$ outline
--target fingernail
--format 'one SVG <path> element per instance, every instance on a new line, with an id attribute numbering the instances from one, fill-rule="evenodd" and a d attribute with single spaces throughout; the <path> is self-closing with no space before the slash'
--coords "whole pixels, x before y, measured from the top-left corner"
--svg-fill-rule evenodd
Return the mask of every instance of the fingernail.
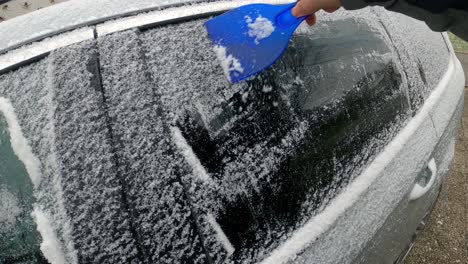
<path id="1" fill-rule="evenodd" d="M 299 13 L 296 5 L 292 10 L 292 14 L 296 17 L 300 17 L 300 13 Z"/>

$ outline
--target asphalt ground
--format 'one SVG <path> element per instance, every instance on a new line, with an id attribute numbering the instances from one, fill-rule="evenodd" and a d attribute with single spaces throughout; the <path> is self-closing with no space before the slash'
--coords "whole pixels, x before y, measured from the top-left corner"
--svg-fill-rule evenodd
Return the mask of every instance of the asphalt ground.
<path id="1" fill-rule="evenodd" d="M 465 85 L 465 111 L 462 120 L 462 124 L 459 130 L 458 141 L 456 147 L 455 159 L 453 163 L 447 179 L 444 183 L 439 199 L 425 228 L 419 235 L 414 246 L 412 251 L 405 261 L 406 264 L 433 263 L 435 264 L 468 263 L 468 89 Z M 468 76 L 468 54 L 458 54 L 465 70 L 465 76 Z"/>

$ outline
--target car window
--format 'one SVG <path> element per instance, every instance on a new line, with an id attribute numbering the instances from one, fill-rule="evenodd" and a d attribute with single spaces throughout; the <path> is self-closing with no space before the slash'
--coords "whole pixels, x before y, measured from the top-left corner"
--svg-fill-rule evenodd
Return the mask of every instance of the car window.
<path id="1" fill-rule="evenodd" d="M 33 187 L 28 175 L 23 164 L 14 153 L 10 143 L 10 138 L 7 123 L 0 112 L 0 263 L 47 263 L 44 258 L 39 248 L 41 238 L 37 231 L 35 222 L 31 216 L 32 206 L 34 202 Z"/>
<path id="2" fill-rule="evenodd" d="M 385 28 L 392 40 L 395 44 L 407 77 L 408 77 L 408 86 L 410 100 L 413 112 L 416 113 L 423 104 L 426 99 L 439 83 L 446 71 L 450 60 L 450 53 L 442 33 L 429 30 L 427 25 L 423 22 L 401 14 L 396 14 L 389 12 L 382 12 L 382 18 L 386 21 Z"/>
<path id="3" fill-rule="evenodd" d="M 380 27 L 364 19 L 347 18 L 320 24 L 313 28 L 303 27 L 297 32 L 283 58 L 273 67 L 256 77 L 241 84 L 232 86 L 228 84 L 216 59 L 203 28 L 204 20 L 162 27 L 145 31 L 140 36 L 146 54 L 145 61 L 153 77 L 155 88 L 160 96 L 162 105 L 172 123 L 179 129 L 194 154 L 210 175 L 212 193 L 204 191 L 190 193 L 197 208 L 203 208 L 202 213 L 212 214 L 234 249 L 231 258 L 240 261 L 254 261 L 286 238 L 291 232 L 317 213 L 373 159 L 404 123 L 409 114 L 409 103 L 398 60 Z"/>
<path id="4" fill-rule="evenodd" d="M 313 28 L 301 27 L 281 60 L 273 67 L 256 77 L 237 85 L 229 85 L 203 26 L 205 19 L 116 33 L 56 50 L 41 60 L 1 76 L 0 94 L 11 99 L 24 133 L 43 168 L 41 187 L 35 193 L 50 222 L 51 240 L 67 260 L 116 260 L 168 263 L 180 262 L 217 263 L 229 259 L 239 262 L 255 262 L 288 237 L 294 230 L 323 209 L 383 148 L 405 123 L 409 114 L 407 88 L 392 46 L 377 22 L 357 18 L 342 18 L 322 23 Z"/>

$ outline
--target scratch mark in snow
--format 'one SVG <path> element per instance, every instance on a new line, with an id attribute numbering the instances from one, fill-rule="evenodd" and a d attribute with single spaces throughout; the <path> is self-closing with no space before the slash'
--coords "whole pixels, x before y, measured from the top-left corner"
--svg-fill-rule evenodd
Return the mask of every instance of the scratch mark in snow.
<path id="1" fill-rule="evenodd" d="M 217 222 L 213 215 L 209 214 L 207 214 L 206 217 L 206 219 L 211 226 L 212 226 L 216 233 L 219 241 L 221 242 L 224 248 L 228 254 L 228 256 L 232 255 L 234 253 L 235 249 L 229 240 L 220 226 Z"/>
<path id="2" fill-rule="evenodd" d="M 35 207 L 32 213 L 32 215 L 36 221 L 37 225 L 37 229 L 41 235 L 42 239 L 40 246 L 40 248 L 44 255 L 47 259 L 49 261 L 53 264 L 59 264 L 66 263 L 65 257 L 61 249 L 60 243 L 58 239 L 55 234 L 54 230 L 51 225 L 50 217 L 45 213 L 41 210 Z"/>
<path id="3" fill-rule="evenodd" d="M 212 179 L 196 155 L 193 151 L 190 145 L 189 145 L 178 127 L 170 127 L 173 141 L 177 147 L 181 152 L 185 159 L 192 169 L 194 174 L 202 180 L 206 182 L 212 181 Z"/>

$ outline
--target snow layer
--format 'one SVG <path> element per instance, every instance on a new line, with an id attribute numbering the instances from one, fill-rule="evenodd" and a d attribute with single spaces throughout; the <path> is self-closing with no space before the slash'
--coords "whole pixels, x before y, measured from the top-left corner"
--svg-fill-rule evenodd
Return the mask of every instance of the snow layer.
<path id="1" fill-rule="evenodd" d="M 130 2 L 123 0 L 82 0 L 78 1 L 69 1 L 33 12 L 7 21 L 0 26 L 0 36 L 2 36 L 2 42 L 0 42 L 0 54 L 4 52 L 18 47 L 22 45 L 83 26 L 93 25 L 107 20 L 129 16 L 138 13 L 154 10 L 159 10 L 171 7 L 202 2 L 201 0 L 142 0 Z M 234 3 L 224 1 L 227 7 L 233 7 L 248 3 L 248 1 L 234 1 Z M 286 3 L 292 1 L 286 0 L 260 0 L 257 2 L 276 3 Z M 212 2 L 212 0 L 204 0 L 203 2 Z M 29 21 L 34 21 L 33 26 Z"/>
<path id="2" fill-rule="evenodd" d="M 209 214 L 206 215 L 207 221 L 212 227 L 215 231 L 217 235 L 218 239 L 222 244 L 226 251 L 228 255 L 229 256 L 230 256 L 234 253 L 235 249 L 220 226 L 216 221 L 216 220 L 213 215 Z"/>
<path id="3" fill-rule="evenodd" d="M 117 162 L 117 167 L 123 182 L 135 232 L 138 238 L 140 261 L 147 263 L 206 263 L 206 258 L 195 223 L 196 219 L 186 198 L 187 192 L 181 179 L 183 175 L 192 173 L 193 168 L 199 177 L 208 177 L 201 167 L 188 167 L 197 161 L 190 154 L 189 146 L 179 141 L 173 143 L 174 135 L 169 128 L 161 102 L 162 87 L 153 82 L 160 76 L 152 76 L 148 71 L 148 63 L 145 56 L 147 46 L 142 45 L 137 32 L 131 31 L 119 34 L 109 35 L 99 39 L 99 48 L 104 98 L 109 120 Z M 183 149 L 181 155 L 177 148 L 177 145 Z M 184 154 L 188 155 L 188 159 L 184 159 Z M 151 48 L 159 46 L 152 44 Z"/>
<path id="4" fill-rule="evenodd" d="M 2 232 L 9 231 L 16 226 L 17 218 L 23 211 L 15 195 L 10 192 L 6 187 L 0 185 L 0 202 L 1 200 L 0 207 L 0 222 L 2 226 L 1 228 Z"/>
<path id="5" fill-rule="evenodd" d="M 60 241 L 65 245 L 63 249 L 68 263 L 77 263 L 77 258 L 72 239 L 70 222 L 64 207 L 65 202 L 63 192 L 58 166 L 55 149 L 54 137 L 55 135 L 52 116 L 50 109 L 52 100 L 50 85 L 49 70 L 50 61 L 46 59 L 21 68 L 13 72 L 6 74 L 0 76 L 0 95 L 10 100 L 15 110 L 16 115 L 24 136 L 28 141 L 34 154 L 40 160 L 42 169 L 42 174 L 40 187 L 36 189 L 34 194 L 37 204 L 41 205 L 52 219 L 53 227 Z"/>
<path id="6" fill-rule="evenodd" d="M 63 264 L 67 262 L 63 252 L 62 251 L 60 242 L 55 234 L 55 232 L 52 226 L 51 219 L 46 213 L 39 209 L 40 208 L 35 207 L 32 213 L 32 215 L 35 219 L 37 225 L 37 229 L 41 235 L 42 239 L 40 246 L 40 248 L 43 254 L 51 264 Z"/>
<path id="7" fill-rule="evenodd" d="M 230 79 L 231 79 L 231 74 L 242 73 L 243 73 L 244 69 L 243 69 L 241 64 L 240 61 L 231 54 L 228 54 L 226 47 L 225 47 L 218 45 L 214 45 L 213 48 L 220 62 L 223 69 L 225 75 Z"/>
<path id="8" fill-rule="evenodd" d="M 216 184 L 207 183 L 191 177 L 183 177 L 192 205 L 199 215 L 212 215 L 235 250 L 231 256 L 223 242 L 203 216 L 198 218 L 205 245 L 218 261 L 256 262 L 264 257 L 311 217 L 320 212 L 348 181 L 360 173 L 365 165 L 395 134 L 401 123 L 398 111 L 387 109 L 394 102 L 399 106 L 402 97 L 398 70 L 392 62 L 394 58 L 389 49 L 382 46 L 382 33 L 360 20 L 357 28 L 349 20 L 324 26 L 313 32 L 306 30 L 303 36 L 294 40 L 289 51 L 273 70 L 249 82 L 231 87 L 222 78 L 222 70 L 205 33 L 202 20 L 148 30 L 141 34 L 140 38 L 146 50 L 146 59 L 165 114 L 180 130 L 186 142 Z M 377 129 L 380 135 L 366 134 L 364 143 L 348 115 L 360 115 L 370 112 L 377 116 L 363 118 L 359 125 L 366 131 Z M 336 143 L 337 139 L 326 138 L 337 132 L 325 127 L 338 125 L 336 120 L 346 120 L 349 134 Z M 343 57 L 331 53 L 327 45 L 320 38 L 328 39 L 335 45 L 344 45 L 346 39 L 352 38 L 352 45 L 339 50 Z M 322 86 L 330 74 L 335 80 L 336 86 Z M 312 50 L 302 51 L 303 45 L 311 42 L 317 46 Z M 349 68 L 349 73 L 337 76 L 336 72 L 343 72 L 336 64 Z M 350 105 L 363 105 L 365 110 L 351 110 Z M 313 96 L 316 89 L 323 89 L 324 96 Z M 354 149 L 352 140 L 358 140 L 359 150 Z M 297 69 L 293 66 L 304 64 L 312 66 Z M 375 32 L 380 33 L 375 36 L 365 32 Z M 323 143 L 336 142 L 331 147 Z M 337 34 L 338 30 L 345 32 L 343 36 Z M 390 111 L 393 115 L 380 116 Z M 366 101 L 360 101 L 365 93 Z M 182 36 L 191 36 L 181 41 Z"/>
<path id="9" fill-rule="evenodd" d="M 257 17 L 253 20 L 250 16 L 246 16 L 245 18 L 249 29 L 248 34 L 250 37 L 255 38 L 255 43 L 258 44 L 260 40 L 267 38 L 275 31 L 275 28 L 270 20 L 259 15 L 258 17 Z"/>
<path id="10" fill-rule="evenodd" d="M 0 53 L 17 47 L 23 44 L 76 28 L 80 26 L 94 24 L 114 18 L 126 16 L 147 10 L 151 10 L 198 1 L 184 0 L 161 0 L 157 1 L 151 0 L 143 0 L 131 2 L 123 0 L 105 0 L 97 2 L 93 0 L 81 0 L 79 1 L 69 1 L 33 12 L 7 21 L 0 26 L 0 34 L 3 40 L 0 44 Z M 29 21 L 34 21 L 33 26 Z"/>
<path id="11" fill-rule="evenodd" d="M 139 36 L 145 51 L 146 64 L 154 82 L 155 93 L 159 95 L 161 108 L 167 119 L 167 123 L 179 128 L 187 143 L 198 157 L 201 164 L 210 175 L 215 183 L 200 180 L 199 176 L 193 175 L 193 170 L 189 167 L 188 173 L 181 178 L 192 203 L 191 204 L 199 216 L 198 220 L 204 240 L 205 248 L 212 253 L 212 258 L 215 263 L 226 261 L 227 252 L 218 239 L 211 226 L 203 215 L 207 212 L 211 212 L 211 207 L 219 203 L 219 198 L 215 194 L 221 183 L 216 178 L 216 171 L 207 164 L 206 156 L 200 156 L 201 152 L 210 153 L 212 149 L 209 140 L 218 128 L 217 118 L 223 111 L 222 105 L 227 103 L 227 99 L 236 91 L 227 88 L 229 84 L 223 76 L 223 70 L 216 56 L 203 24 L 204 20 L 200 20 L 178 25 L 170 25 L 166 27 L 147 31 Z M 194 147 L 194 140 L 203 144 L 207 147 L 206 151 Z M 198 135 L 198 130 L 191 129 L 201 127 L 216 127 L 216 129 L 205 130 Z M 179 42 L 182 36 L 192 36 Z M 210 155 L 213 159 L 217 159 L 217 155 Z M 177 162 L 172 161 L 173 166 L 177 166 Z"/>
<path id="12" fill-rule="evenodd" d="M 419 169 L 418 164 L 428 157 L 436 141 L 433 129 L 428 114 L 445 89 L 450 88 L 448 84 L 453 72 L 453 65 L 449 65 L 448 69 L 440 66 L 440 71 L 448 71 L 445 76 L 439 72 L 432 72 L 430 78 L 437 79 L 444 77 L 438 85 L 439 89 L 428 98 L 425 105 L 411 121 L 387 147 L 377 156 L 366 170 L 358 177 L 318 215 L 313 218 L 295 232 L 288 241 L 280 246 L 266 259 L 261 263 L 285 263 L 293 260 L 299 263 L 308 263 L 312 262 L 325 263 L 351 263 L 353 254 L 359 253 L 364 241 L 371 238 L 386 218 L 392 211 L 394 205 L 407 195 L 408 188 L 402 188 L 401 186 L 412 186 L 412 178 L 408 180 L 409 175 L 414 176 Z M 358 221 L 363 215 L 351 215 L 364 209 L 362 208 L 351 210 L 362 197 L 369 199 L 359 206 L 367 207 L 373 207 L 368 214 L 370 221 L 366 221 L 366 225 L 351 228 L 346 218 Z M 353 231 L 348 232 L 355 234 L 353 238 L 349 237 L 348 241 L 335 243 L 333 237 L 342 235 L 339 230 L 343 227 Z M 375 180 L 383 175 L 387 177 L 393 177 L 392 188 Z M 414 95 L 423 95 L 431 91 L 432 86 L 426 92 L 420 89 L 409 91 Z M 376 191 L 377 185 L 387 190 L 384 194 L 377 196 Z M 408 73 L 414 84 L 420 73 Z M 430 53 L 412 51 L 420 57 Z M 420 33 L 430 34 L 427 28 L 420 29 Z M 436 53 L 444 53 L 444 48 L 438 47 Z M 390 168 L 396 165 L 400 167 L 398 172 Z M 406 161 L 397 161 L 399 156 L 405 157 Z M 440 54 L 445 62 L 449 56 Z M 394 23 L 394 27 L 401 27 L 401 23 Z M 401 45 L 401 39 L 395 39 L 394 41 Z M 407 151 L 408 155 L 401 155 L 403 150 Z M 403 48 L 397 52 L 409 52 Z M 363 195 L 372 190 L 372 195 Z M 406 21 L 410 26 L 415 22 Z M 413 104 L 416 109 L 421 104 Z M 435 58 L 432 63 L 436 62 L 439 58 Z M 354 247 L 348 247 L 351 242 Z M 425 36 L 420 38 L 429 39 Z M 383 200 L 374 199 L 377 197 Z M 379 206 L 378 210 L 374 207 Z M 421 71 L 421 73 L 430 71 Z M 375 11 L 380 14 L 379 10 Z"/>
<path id="13" fill-rule="evenodd" d="M 183 136 L 179 128 L 175 127 L 171 127 L 172 137 L 173 141 L 179 150 L 185 158 L 185 159 L 192 169 L 194 174 L 198 176 L 202 180 L 207 182 L 212 180 L 209 174 L 208 174 L 198 158 L 195 154 L 192 149 Z"/>
<path id="14" fill-rule="evenodd" d="M 406 75 L 408 79 L 410 102 L 415 113 L 430 93 L 438 84 L 441 78 L 444 74 L 449 62 L 449 50 L 441 33 L 430 31 L 424 22 L 416 20 L 405 15 L 391 12 L 382 12 L 382 8 L 373 8 L 379 19 L 386 21 L 385 28 L 391 39 L 396 46 L 401 63 L 405 67 Z"/>
<path id="15" fill-rule="evenodd" d="M 126 17 L 119 19 L 113 20 L 97 25 L 96 29 L 99 37 L 104 35 L 137 27 L 143 27 L 160 23 L 165 21 L 169 21 L 192 17 L 195 15 L 200 15 L 200 16 L 212 14 L 214 12 L 228 10 L 252 3 L 252 0 L 238 0 L 236 1 L 203 1 L 208 3 L 202 3 L 195 5 L 189 5 L 171 8 L 139 14 L 135 16 Z M 277 4 L 284 4 L 292 2 L 291 0 L 257 0 L 256 3 Z"/>
<path id="16" fill-rule="evenodd" d="M 102 93 L 97 80 L 96 59 L 92 43 L 84 43 L 77 46 L 57 50 L 45 59 L 1 76 L 0 81 L 0 95 L 10 98 L 24 135 L 30 143 L 33 152 L 39 159 L 43 169 L 42 182 L 35 194 L 37 202 L 45 213 L 50 216 L 52 225 L 62 246 L 67 263 L 76 263 L 78 259 L 85 261 L 130 262 L 137 254 L 135 243 L 130 230 L 127 211 L 124 205 L 121 188 L 110 143 L 111 142 L 102 105 Z"/>
<path id="17" fill-rule="evenodd" d="M 107 122 L 107 114 L 104 108 L 102 91 L 98 74 L 95 42 L 84 42 L 79 44 L 60 49 L 52 53 L 49 59 L 49 66 L 48 70 L 49 82 L 46 88 L 50 90 L 53 95 L 48 117 L 53 124 L 54 161 L 59 164 L 57 172 L 60 176 L 63 192 L 63 197 L 67 214 L 70 218 L 71 228 L 71 233 L 80 261 L 85 262 L 131 262 L 138 258 L 137 244 L 129 218 L 128 206 L 124 197 L 121 180 L 113 151 L 112 138 Z"/>
<path id="18" fill-rule="evenodd" d="M 460 95 L 463 90 L 463 72 L 451 62 L 439 85 L 433 92 L 419 112 L 363 173 L 332 203 L 340 205 L 336 207 L 331 206 L 324 211 L 331 212 L 343 206 L 349 207 L 341 216 L 332 221 L 330 228 L 323 233 L 318 241 L 312 244 L 312 240 L 304 237 L 311 244 L 300 257 L 295 256 L 293 252 L 289 251 L 288 255 L 300 263 L 318 262 L 323 263 L 350 263 L 362 248 L 366 240 L 370 240 L 375 234 L 379 228 L 388 228 L 384 224 L 389 215 L 393 215 L 393 211 L 398 203 L 407 203 L 408 196 L 414 186 L 418 173 L 427 166 L 427 162 L 433 157 L 440 135 L 436 134 L 430 114 L 432 111 L 437 112 L 440 108 L 441 99 L 452 94 L 455 89 Z M 458 106 L 454 103 L 449 111 L 459 116 L 462 99 L 458 97 Z M 354 195 L 359 201 L 351 204 L 348 195 Z M 346 236 L 349 240 L 336 239 L 337 234 Z M 315 219 L 311 219 L 307 226 L 312 228 L 312 223 L 318 220 L 319 216 Z M 281 258 L 270 258 L 276 263 L 280 263 Z M 455 133 L 454 127 L 447 126 L 448 131 Z M 336 252 L 340 252 L 339 256 L 330 255 Z M 405 219 L 409 212 L 400 216 Z M 459 124 L 459 119 L 450 121 Z M 442 122 L 449 122 L 451 116 Z M 363 212 L 369 217 L 362 218 Z M 289 245 L 293 245 L 295 240 L 291 240 Z M 353 248 L 349 247 L 349 243 L 353 243 Z M 305 241 L 298 240 L 298 245 Z M 435 189 L 431 195 L 436 195 Z M 419 216 L 424 217 L 424 211 Z M 411 234 L 406 234 L 409 240 Z"/>
<path id="19" fill-rule="evenodd" d="M 39 185 L 41 180 L 41 164 L 39 160 L 33 153 L 31 148 L 23 134 L 22 130 L 19 124 L 13 107 L 10 101 L 4 97 L 0 97 L 0 112 L 5 118 L 8 125 L 8 129 L 10 133 L 10 140 L 12 148 L 14 152 L 23 163 L 34 186 L 36 189 Z"/>
<path id="20" fill-rule="evenodd" d="M 45 54 L 59 48 L 67 46 L 76 43 L 91 39 L 93 38 L 93 30 L 89 28 L 85 27 L 53 37 L 45 39 L 39 42 L 24 46 L 18 49 L 8 52 L 0 57 L 0 71 L 14 66 L 23 62 Z"/>

